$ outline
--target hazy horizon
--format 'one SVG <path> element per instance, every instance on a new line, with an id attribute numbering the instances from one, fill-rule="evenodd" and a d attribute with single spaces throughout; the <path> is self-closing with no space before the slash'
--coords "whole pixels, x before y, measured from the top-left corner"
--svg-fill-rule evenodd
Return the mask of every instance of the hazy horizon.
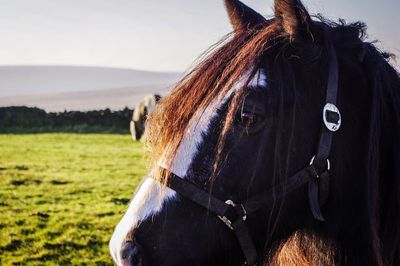
<path id="1" fill-rule="evenodd" d="M 152 86 L 168 86 L 177 82 L 182 73 L 172 72 L 163 72 L 145 71 L 119 68 L 101 67 L 73 66 L 0 66 L 0 79 L 1 83 L 0 98 L 2 103 L 4 103 L 4 97 L 17 96 L 22 96 L 55 93 L 87 91 L 96 91 L 104 89 L 112 89 L 134 87 L 138 88 L 144 86 L 149 88 Z M 155 93 L 150 89 L 149 89 L 149 93 Z"/>
<path id="2" fill-rule="evenodd" d="M 38 107 L 50 111 L 61 111 L 68 110 L 83 111 L 109 108 L 113 110 L 120 110 L 127 106 L 133 108 L 148 95 L 156 93 L 161 95 L 165 95 L 169 92 L 171 87 L 177 82 L 182 73 L 168 72 L 155 72 L 116 68 L 63 66 L 0 66 L 0 107 L 13 106 L 21 106 Z"/>

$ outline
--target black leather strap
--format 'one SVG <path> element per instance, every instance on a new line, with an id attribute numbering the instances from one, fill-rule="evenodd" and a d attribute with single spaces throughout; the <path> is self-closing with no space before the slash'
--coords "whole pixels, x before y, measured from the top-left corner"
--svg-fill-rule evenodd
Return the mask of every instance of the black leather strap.
<path id="1" fill-rule="evenodd" d="M 190 200 L 198 205 L 220 217 L 227 219 L 229 228 L 233 230 L 246 260 L 244 264 L 247 265 L 255 265 L 257 258 L 257 252 L 246 224 L 243 218 L 246 216 L 246 212 L 242 205 L 234 206 L 230 205 L 206 192 L 206 191 L 199 188 L 195 185 L 185 179 L 183 179 L 173 173 L 169 172 L 165 169 L 161 169 L 164 173 L 162 174 L 169 174 L 169 182 L 167 186 L 174 190 L 180 195 Z"/>
<path id="2" fill-rule="evenodd" d="M 320 175 L 326 171 L 328 166 L 327 163 L 329 163 L 329 156 L 331 149 L 333 136 L 333 132 L 331 131 L 323 124 L 320 135 L 319 143 L 317 153 L 313 160 L 312 165 L 316 174 L 316 179 L 310 181 L 308 188 L 308 194 L 309 204 L 314 218 L 320 221 L 325 221 L 320 208 L 321 204 L 319 200 L 320 197 L 327 198 L 327 195 L 321 195 L 321 193 L 330 193 L 325 189 L 320 191 L 319 187 Z M 332 104 L 336 106 L 338 86 L 338 65 L 337 56 L 333 46 L 331 44 L 330 49 L 330 65 L 327 88 L 326 95 L 326 104 Z M 324 117 L 325 113 L 322 114 Z"/>
<path id="3" fill-rule="evenodd" d="M 287 181 L 275 186 L 268 191 L 258 195 L 254 196 L 247 200 L 242 204 L 246 210 L 247 214 L 251 214 L 261 209 L 269 206 L 276 200 L 280 199 L 286 195 L 290 194 L 293 191 L 297 189 L 308 182 L 312 177 L 311 172 L 311 168 L 312 167 L 308 166 L 303 169 L 288 179 Z M 270 196 L 274 194 L 274 197 Z"/>
<path id="4" fill-rule="evenodd" d="M 333 132 L 329 130 L 323 124 L 321 130 L 318 149 L 314 161 L 314 165 L 317 171 L 321 174 L 325 169 L 327 160 L 329 156 L 332 144 Z M 326 99 L 325 103 L 329 103 L 335 105 L 336 105 L 337 101 L 338 83 L 338 63 L 336 53 L 333 47 L 334 46 L 330 46 L 330 66 L 328 80 L 326 95 Z"/>
<path id="5" fill-rule="evenodd" d="M 275 186 L 268 191 L 259 194 L 250 198 L 234 207 L 219 199 L 187 180 L 181 178 L 165 169 L 160 169 L 165 173 L 166 171 L 169 176 L 169 182 L 167 186 L 174 190 L 180 195 L 188 199 L 215 214 L 221 216 L 225 216 L 233 221 L 237 218 L 252 214 L 271 205 L 273 201 L 281 198 L 311 181 L 316 181 L 312 170 L 312 166 L 308 166 L 303 169 L 291 177 L 285 182 Z M 271 196 L 273 193 L 274 197 Z"/>
<path id="6" fill-rule="evenodd" d="M 233 223 L 233 230 L 241 248 L 246 260 L 243 265 L 256 265 L 258 255 L 252 239 L 247 226 L 244 220 L 243 219 L 239 219 Z"/>
<path id="7" fill-rule="evenodd" d="M 286 195 L 315 179 L 312 166 L 308 166 L 303 169 L 291 177 L 285 182 L 274 187 L 269 191 L 261 193 L 248 199 L 242 203 L 235 206 L 226 203 L 187 180 L 181 178 L 165 169 L 161 168 L 162 175 L 169 175 L 169 181 L 167 185 L 181 196 L 186 198 L 207 210 L 218 216 L 226 218 L 230 225 L 228 225 L 234 232 L 237 238 L 246 259 L 246 265 L 255 265 L 257 258 L 257 253 L 244 218 L 262 209 L 270 206 L 274 200 L 281 199 Z"/>
<path id="8" fill-rule="evenodd" d="M 223 201 L 217 198 L 213 197 L 208 193 L 202 189 L 198 188 L 197 186 L 185 179 L 183 179 L 165 169 L 160 169 L 169 176 L 169 183 L 166 185 L 175 191 L 180 195 L 186 198 L 208 210 L 217 215 L 222 215 L 226 213 L 230 205 L 228 205 Z"/>

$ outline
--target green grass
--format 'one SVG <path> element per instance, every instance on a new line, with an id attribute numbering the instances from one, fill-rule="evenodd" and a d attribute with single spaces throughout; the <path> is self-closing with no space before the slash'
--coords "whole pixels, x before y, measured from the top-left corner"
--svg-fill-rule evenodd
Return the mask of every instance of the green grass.
<path id="1" fill-rule="evenodd" d="M 146 172 L 146 163 L 143 146 L 139 143 L 133 143 L 129 135 L 108 135 L 44 134 L 32 135 L 0 135 L 0 265 L 113 265 L 107 246 L 114 227 L 121 218 L 138 183 Z"/>

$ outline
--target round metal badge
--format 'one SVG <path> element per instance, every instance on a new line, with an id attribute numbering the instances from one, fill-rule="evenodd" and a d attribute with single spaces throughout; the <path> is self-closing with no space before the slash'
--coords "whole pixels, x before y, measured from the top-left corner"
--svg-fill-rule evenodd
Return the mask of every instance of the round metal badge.
<path id="1" fill-rule="evenodd" d="M 334 104 L 328 103 L 324 106 L 323 113 L 323 119 L 324 123 L 328 130 L 335 132 L 339 130 L 341 125 L 341 115 L 339 110 Z"/>

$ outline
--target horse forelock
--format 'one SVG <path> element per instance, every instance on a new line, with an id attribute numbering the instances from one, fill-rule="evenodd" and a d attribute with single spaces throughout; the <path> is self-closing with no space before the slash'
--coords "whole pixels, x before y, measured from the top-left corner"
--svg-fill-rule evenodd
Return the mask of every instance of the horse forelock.
<path id="1" fill-rule="evenodd" d="M 179 167 L 175 158 L 183 156 L 184 150 L 191 152 L 186 155 L 192 155 L 193 148 L 184 149 L 192 135 L 197 137 L 196 143 L 201 139 L 200 134 L 191 134 L 196 129 L 195 124 L 203 125 L 207 112 L 216 110 L 219 104 L 226 101 L 226 96 L 232 94 L 232 88 L 237 86 L 239 80 L 248 87 L 256 85 L 251 83 L 257 79 L 257 86 L 266 87 L 266 78 L 259 79 L 262 75 L 257 72 L 260 66 L 260 57 L 266 49 L 267 44 L 273 37 L 276 29 L 273 25 L 257 31 L 249 30 L 229 37 L 211 50 L 203 61 L 177 84 L 170 95 L 163 99 L 149 118 L 147 126 L 148 130 L 146 138 L 152 157 L 152 163 L 153 169 L 159 167 L 160 163 L 167 168 L 176 168 L 176 174 L 184 175 L 188 167 Z M 157 177 L 165 184 L 168 180 L 168 176 L 161 176 Z M 225 117 L 225 124 L 231 124 L 233 117 Z M 240 98 L 244 92 L 237 88 L 236 95 Z M 234 109 L 236 107 L 229 103 L 230 108 Z M 205 114 L 199 116 L 203 111 Z"/>

